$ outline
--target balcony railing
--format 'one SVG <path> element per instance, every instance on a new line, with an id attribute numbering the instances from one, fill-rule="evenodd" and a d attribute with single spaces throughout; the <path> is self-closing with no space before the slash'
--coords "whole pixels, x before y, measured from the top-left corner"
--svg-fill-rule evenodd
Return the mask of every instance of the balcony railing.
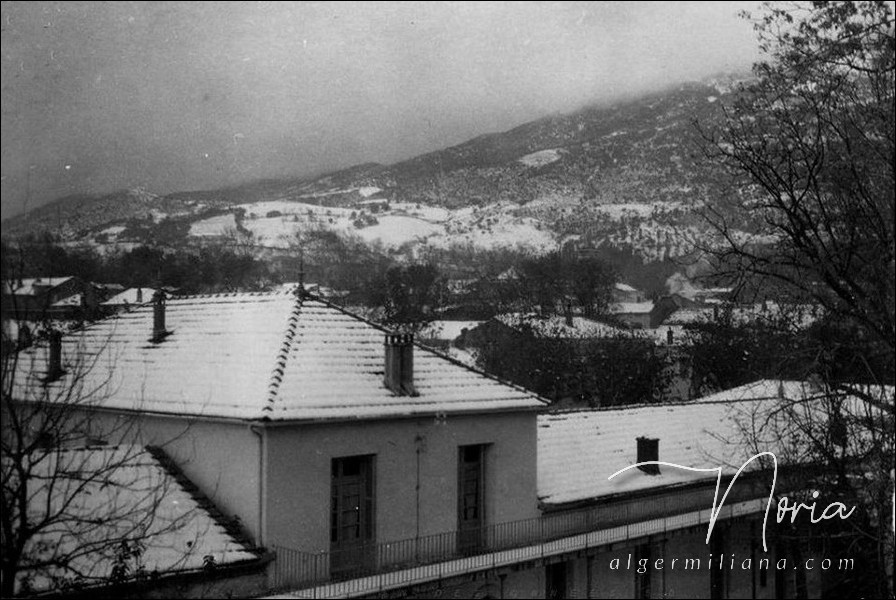
<path id="1" fill-rule="evenodd" d="M 669 529 L 676 529 L 708 522 L 712 504 L 712 490 L 704 488 L 639 499 L 608 502 L 582 509 L 551 513 L 534 518 L 490 525 L 481 529 L 477 545 L 470 545 L 469 532 L 452 531 L 402 540 L 369 544 L 343 551 L 311 553 L 275 546 L 276 560 L 273 566 L 273 584 L 276 589 L 302 589 L 329 583 L 363 579 L 374 575 L 393 572 L 460 559 L 471 559 L 474 567 L 477 558 L 509 550 L 544 544 L 578 535 L 598 531 L 613 531 L 612 538 L 607 536 L 606 543 L 626 539 L 633 539 Z M 755 490 L 732 490 L 720 519 L 730 517 L 732 506 L 737 502 L 762 498 Z M 761 501 L 754 506 L 765 508 Z M 441 576 L 435 573 L 433 579 Z"/>

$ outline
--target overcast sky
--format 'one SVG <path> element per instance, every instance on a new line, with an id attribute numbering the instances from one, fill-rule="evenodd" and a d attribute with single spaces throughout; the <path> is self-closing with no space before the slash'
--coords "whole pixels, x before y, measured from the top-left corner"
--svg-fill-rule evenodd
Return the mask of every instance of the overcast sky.
<path id="1" fill-rule="evenodd" d="M 389 163 L 460 142 L 483 133 L 503 130 L 542 116 L 720 72 L 745 70 L 755 57 L 756 45 L 751 26 L 736 15 L 749 2 L 493 2 L 360 3 L 284 2 L 2 2 L 2 210 L 5 218 L 21 211 L 27 197 L 30 207 L 66 194 L 103 192 L 141 186 L 154 193 L 220 187 L 258 178 L 301 175 L 370 161 Z"/>

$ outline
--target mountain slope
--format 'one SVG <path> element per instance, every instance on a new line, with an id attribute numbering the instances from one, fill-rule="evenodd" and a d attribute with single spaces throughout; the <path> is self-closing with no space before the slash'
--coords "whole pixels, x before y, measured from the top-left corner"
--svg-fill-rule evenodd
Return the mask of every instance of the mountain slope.
<path id="1" fill-rule="evenodd" d="M 164 239 L 186 244 L 223 235 L 228 228 L 252 232 L 259 243 L 276 247 L 298 227 L 326 228 L 413 253 L 413 246 L 461 243 L 477 246 L 515 245 L 515 241 L 540 252 L 572 239 L 585 248 L 607 246 L 634 252 L 648 262 L 687 254 L 706 228 L 696 212 L 705 204 L 729 193 L 715 167 L 702 157 L 695 122 L 708 123 L 717 116 L 720 99 L 728 93 L 729 82 L 688 84 L 637 99 L 540 119 L 501 133 L 483 135 L 453 147 L 425 154 L 393 165 L 366 164 L 306 179 L 258 181 L 234 188 L 157 196 L 138 190 L 101 196 L 63 199 L 3 223 L 4 237 L 49 230 L 66 240 L 105 243 L 159 239 L 147 233 L 163 224 L 177 235 Z M 373 205 L 378 198 L 392 202 L 389 207 Z"/>

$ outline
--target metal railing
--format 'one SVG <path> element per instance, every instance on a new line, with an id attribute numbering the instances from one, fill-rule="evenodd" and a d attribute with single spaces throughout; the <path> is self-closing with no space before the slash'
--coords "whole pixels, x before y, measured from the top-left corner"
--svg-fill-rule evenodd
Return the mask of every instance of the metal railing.
<path id="1" fill-rule="evenodd" d="M 712 504 L 712 490 L 706 488 L 674 492 L 632 500 L 620 499 L 576 510 L 549 513 L 533 518 L 495 524 L 481 528 L 472 538 L 469 531 L 452 531 L 400 540 L 362 545 L 345 550 L 335 550 L 313 553 L 277 546 L 272 547 L 277 556 L 272 568 L 275 589 L 305 588 L 328 583 L 360 579 L 384 573 L 541 544 L 580 534 L 622 527 L 624 539 L 636 539 L 652 532 L 645 524 L 661 519 L 664 531 L 667 523 L 676 516 L 699 511 L 701 516 L 694 524 L 707 522 Z M 741 488 L 733 491 L 726 504 L 762 497 L 763 493 Z M 682 528 L 682 522 L 676 521 L 672 529 Z"/>

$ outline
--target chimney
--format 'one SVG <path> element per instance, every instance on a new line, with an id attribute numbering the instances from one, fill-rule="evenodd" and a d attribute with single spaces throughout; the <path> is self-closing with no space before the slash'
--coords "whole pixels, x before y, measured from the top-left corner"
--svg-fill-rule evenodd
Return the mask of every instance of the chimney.
<path id="1" fill-rule="evenodd" d="M 567 327 L 573 328 L 574 326 L 571 302 L 566 302 L 565 319 L 565 323 Z"/>
<path id="2" fill-rule="evenodd" d="M 713 317 L 714 321 L 718 321 L 719 317 L 719 308 L 717 304 L 713 304 Z"/>
<path id="3" fill-rule="evenodd" d="M 658 461 L 659 457 L 658 452 L 659 438 L 636 437 L 637 445 L 637 463 L 654 461 Z M 653 464 L 648 465 L 641 465 L 637 468 L 649 475 L 660 475 L 659 465 Z"/>
<path id="4" fill-rule="evenodd" d="M 143 302 L 143 294 L 142 287 L 138 287 L 137 289 L 136 296 L 136 303 L 138 304 L 142 304 Z"/>
<path id="5" fill-rule="evenodd" d="M 48 335 L 49 345 L 48 362 L 46 378 L 46 382 L 51 382 L 60 378 L 64 373 L 62 366 L 62 333 L 56 330 L 51 330 Z"/>
<path id="6" fill-rule="evenodd" d="M 157 289 L 153 296 L 153 328 L 152 337 L 150 341 L 154 343 L 160 343 L 168 334 L 165 324 L 165 294 L 163 290 Z"/>
<path id="7" fill-rule="evenodd" d="M 305 286 L 304 257 L 304 252 L 300 247 L 300 254 L 299 259 L 300 261 L 298 277 L 298 284 L 295 291 L 296 296 L 301 301 L 307 297 Z"/>
<path id="8" fill-rule="evenodd" d="M 671 329 L 667 329 L 667 344 L 669 345 L 673 345 L 674 341 L 674 331 L 670 328 Z"/>
<path id="9" fill-rule="evenodd" d="M 417 396 L 418 394 L 414 387 L 413 378 L 413 334 L 390 333 L 385 335 L 385 373 L 384 382 L 387 388 L 399 396 Z"/>

